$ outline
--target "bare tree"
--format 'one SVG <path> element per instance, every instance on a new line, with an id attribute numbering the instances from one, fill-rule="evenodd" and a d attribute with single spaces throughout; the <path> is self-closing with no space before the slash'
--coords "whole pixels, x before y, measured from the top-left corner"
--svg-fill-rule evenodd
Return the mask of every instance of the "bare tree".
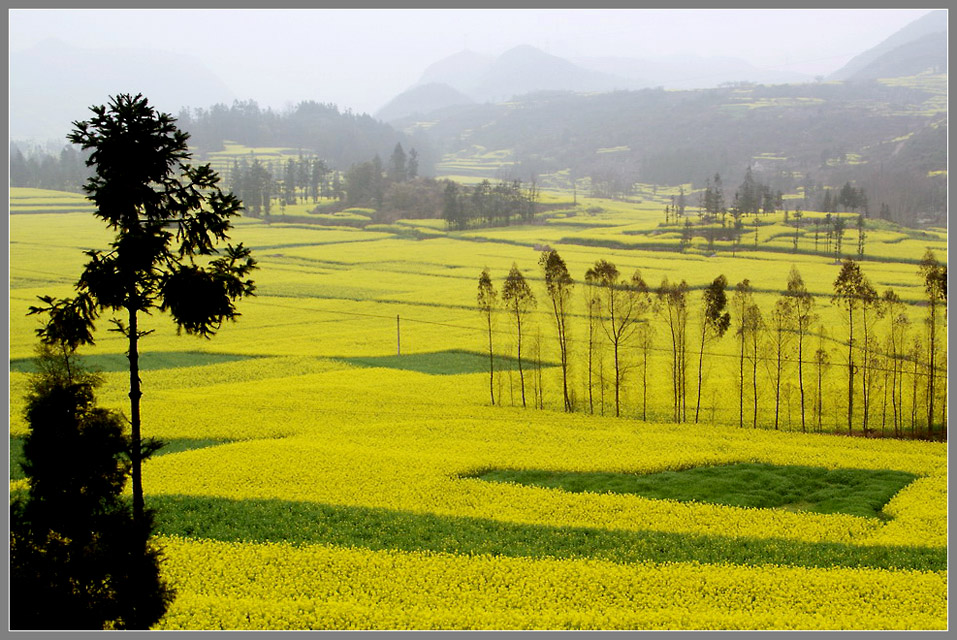
<path id="1" fill-rule="evenodd" d="M 783 377 L 783 367 L 791 341 L 794 322 L 794 312 L 791 299 L 785 295 L 777 300 L 770 316 L 769 323 L 769 331 L 771 343 L 774 353 L 774 368 L 773 377 L 775 389 L 775 407 L 774 428 L 779 430 L 780 389 Z"/>
<path id="2" fill-rule="evenodd" d="M 501 297 L 515 324 L 516 332 L 516 338 L 517 360 L 521 384 L 521 391 L 523 407 L 527 406 L 526 399 L 524 373 L 522 363 L 522 330 L 523 322 L 528 314 L 535 305 L 535 298 L 530 288 L 514 262 L 502 288 Z"/>
<path id="3" fill-rule="evenodd" d="M 866 277 L 862 281 L 860 292 L 860 302 L 862 319 L 861 324 L 863 335 L 861 378 L 862 386 L 862 429 L 866 434 L 869 429 L 869 419 L 871 407 L 873 356 L 875 349 L 874 340 L 872 336 L 875 321 L 882 315 L 879 296 Z"/>
<path id="4" fill-rule="evenodd" d="M 586 302 L 588 325 L 587 361 L 588 367 L 587 380 L 589 409 L 589 413 L 594 414 L 594 371 L 596 354 L 600 360 L 602 356 L 597 338 L 599 305 L 600 301 L 598 287 L 594 273 L 589 269 L 585 275 L 586 286 L 584 290 Z"/>
<path id="5" fill-rule="evenodd" d="M 846 321 L 849 329 L 847 361 L 848 381 L 847 392 L 848 396 L 847 421 L 848 434 L 852 433 L 854 399 L 854 377 L 856 369 L 853 356 L 854 342 L 854 322 L 855 312 L 860 306 L 865 283 L 865 278 L 857 264 L 852 259 L 844 259 L 840 273 L 834 283 L 835 294 L 832 298 L 832 302 L 841 306 L 847 311 Z"/>
<path id="6" fill-rule="evenodd" d="M 574 282 L 569 273 L 565 263 L 556 251 L 551 250 L 542 252 L 539 262 L 542 268 L 547 292 L 552 304 L 553 314 L 559 341 L 562 376 L 564 411 L 569 412 L 573 409 L 568 390 L 568 351 L 567 347 L 568 335 L 567 321 Z"/>
<path id="7" fill-rule="evenodd" d="M 640 324 L 639 335 L 639 346 L 641 350 L 642 358 L 642 420 L 647 420 L 647 390 L 648 386 L 647 381 L 649 352 L 651 351 L 653 344 L 654 330 L 651 322 L 644 322 Z"/>
<path id="8" fill-rule="evenodd" d="M 927 317 L 925 323 L 927 330 L 927 346 L 928 370 L 927 393 L 927 423 L 928 433 L 932 430 L 936 389 L 935 377 L 937 362 L 937 335 L 939 327 L 939 307 L 946 305 L 946 265 L 941 265 L 937 260 L 933 252 L 928 250 L 920 262 L 919 273 L 924 282 L 928 305 Z M 942 421 L 942 437 L 947 424 Z"/>
<path id="9" fill-rule="evenodd" d="M 904 304 L 896 293 L 891 289 L 887 289 L 883 295 L 885 314 L 890 326 L 887 343 L 891 361 L 891 401 L 895 436 L 900 436 L 903 422 L 903 359 L 908 329 L 910 322 L 904 310 Z"/>
<path id="10" fill-rule="evenodd" d="M 914 340 L 911 347 L 910 354 L 912 361 L 912 370 L 911 374 L 912 384 L 911 413 L 911 432 L 912 436 L 916 436 L 918 432 L 917 416 L 919 380 L 920 376 L 919 371 L 920 364 L 923 358 L 923 343 L 918 335 Z"/>
<path id="11" fill-rule="evenodd" d="M 807 289 L 797 269 L 793 266 L 788 277 L 786 295 L 790 298 L 794 324 L 796 330 L 798 351 L 797 356 L 800 397 L 802 431 L 806 431 L 805 408 L 805 396 L 803 366 L 804 354 L 803 349 L 804 339 L 808 332 L 812 323 L 818 318 L 813 312 L 814 299 Z"/>
<path id="12" fill-rule="evenodd" d="M 829 366 L 829 356 L 825 347 L 826 331 L 822 325 L 818 333 L 818 347 L 815 351 L 814 358 L 816 368 L 817 388 L 815 411 L 817 420 L 818 432 L 822 431 L 823 405 L 823 377 Z"/>
<path id="13" fill-rule="evenodd" d="M 620 417 L 620 396 L 623 367 L 623 359 L 625 347 L 635 333 L 638 318 L 650 305 L 650 300 L 645 283 L 637 270 L 630 282 L 619 282 L 620 275 L 615 265 L 604 260 L 598 260 L 594 266 L 586 272 L 586 280 L 594 282 L 600 287 L 598 321 L 612 347 L 615 375 L 614 381 L 615 399 L 615 415 Z"/>
<path id="14" fill-rule="evenodd" d="M 763 333 L 764 321 L 760 309 L 757 304 L 751 304 L 746 308 L 744 325 L 746 337 L 750 340 L 748 358 L 751 364 L 752 394 L 752 427 L 757 428 L 759 396 L 758 391 L 758 377 L 757 373 L 758 363 L 761 359 L 760 352 L 762 345 L 761 337 Z"/>
<path id="15" fill-rule="evenodd" d="M 685 388 L 686 384 L 686 334 L 688 314 L 687 303 L 688 285 L 684 280 L 679 284 L 671 284 L 665 276 L 656 294 L 659 302 L 658 311 L 663 317 L 667 324 L 672 340 L 672 363 L 671 367 L 673 398 L 673 415 L 675 422 L 683 422 L 686 418 Z"/>
<path id="16" fill-rule="evenodd" d="M 739 426 L 743 428 L 744 380 L 744 365 L 745 357 L 746 329 L 745 317 L 748 307 L 753 304 L 753 292 L 748 279 L 744 279 L 736 285 L 733 297 L 733 304 L 738 322 L 736 333 L 739 339 Z"/>
<path id="17" fill-rule="evenodd" d="M 486 267 L 482 272 L 479 279 L 477 299 L 479 311 L 485 317 L 488 331 L 488 345 L 490 376 L 490 394 L 491 404 L 495 405 L 494 382 L 493 330 L 493 317 L 494 311 L 497 306 L 497 293 L 491 280 L 489 271 Z"/>

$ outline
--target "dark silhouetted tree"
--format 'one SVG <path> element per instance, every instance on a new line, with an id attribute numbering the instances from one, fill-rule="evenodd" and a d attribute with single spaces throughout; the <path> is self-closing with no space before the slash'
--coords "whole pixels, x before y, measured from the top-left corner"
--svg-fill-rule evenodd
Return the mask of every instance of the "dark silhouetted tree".
<path id="1" fill-rule="evenodd" d="M 141 435 L 139 357 L 139 340 L 148 333 L 139 329 L 139 314 L 168 310 L 178 328 L 189 334 L 210 338 L 224 322 L 238 317 L 235 301 L 254 292 L 253 282 L 246 277 L 256 267 L 248 248 L 228 244 L 220 258 L 218 244 L 229 239 L 230 220 L 242 208 L 238 198 L 219 189 L 219 176 L 207 165 L 189 166 L 188 134 L 178 129 L 170 115 L 156 112 L 142 96 L 118 95 L 106 106 L 92 106 L 93 119 L 77 123 L 68 140 L 92 151 L 87 164 L 95 171 L 84 188 L 96 208 L 95 214 L 116 233 L 110 251 L 88 250 L 88 260 L 76 285 L 77 297 L 63 301 L 42 297 L 45 307 L 31 307 L 31 313 L 49 313 L 48 323 L 37 332 L 45 343 L 90 344 L 96 319 L 102 310 L 124 311 L 128 319 L 112 318 L 116 328 L 127 339 L 130 381 L 131 462 L 134 519 L 142 525 L 144 514 L 141 462 L 144 452 Z M 65 316 L 72 319 L 67 325 L 58 322 Z M 63 305 L 71 309 L 64 316 Z"/>
<path id="2" fill-rule="evenodd" d="M 158 550 L 150 544 L 152 514 L 148 509 L 138 521 L 133 519 L 130 506 L 121 496 L 128 477 L 130 442 L 124 433 L 125 421 L 120 414 L 95 406 L 94 390 L 102 380 L 82 369 L 66 343 L 41 348 L 25 411 L 29 429 L 24 444 L 22 465 L 30 486 L 27 497 L 16 496 L 11 505 L 10 587 L 10 626 L 14 629 L 147 629 L 162 617 L 172 599 L 172 592 L 160 578 Z"/>

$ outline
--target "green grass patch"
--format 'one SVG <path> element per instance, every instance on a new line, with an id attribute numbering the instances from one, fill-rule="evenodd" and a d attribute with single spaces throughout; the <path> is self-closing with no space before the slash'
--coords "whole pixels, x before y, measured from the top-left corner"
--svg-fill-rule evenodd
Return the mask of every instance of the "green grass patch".
<path id="1" fill-rule="evenodd" d="M 457 350 L 384 356 L 354 357 L 334 358 L 354 366 L 387 368 L 439 375 L 452 375 L 478 373 L 487 373 L 489 369 L 489 355 Z M 518 370 L 517 359 L 496 354 L 494 358 L 494 370 Z M 523 363 L 524 371 L 532 371 L 535 365 L 526 359 Z M 552 367 L 558 365 L 551 363 L 542 363 L 542 367 Z"/>
<path id="2" fill-rule="evenodd" d="M 630 531 L 520 524 L 477 518 L 418 514 L 379 508 L 341 506 L 278 500 L 231 500 L 222 498 L 169 495 L 146 496 L 146 505 L 157 510 L 157 534 L 227 541 L 285 542 L 295 544 L 327 544 L 382 550 L 422 551 L 516 557 L 592 558 L 624 563 L 645 561 L 670 562 L 728 563 L 757 566 L 767 564 L 816 567 L 902 568 L 941 571 L 947 568 L 946 548 L 878 546 L 858 546 L 836 543 L 811 543 L 787 540 L 695 535 L 650 531 Z"/>
<path id="3" fill-rule="evenodd" d="M 622 473 L 589 472 L 585 473 L 538 470 L 490 470 L 473 476 L 484 480 L 558 489 L 575 493 L 583 492 L 633 494 L 648 498 L 701 502 L 741 507 L 791 510 L 829 514 L 840 513 L 858 516 L 888 519 L 881 510 L 891 497 L 916 478 L 914 474 L 888 470 L 828 469 L 813 467 L 743 463 L 663 472 L 643 475 Z"/>
<path id="4" fill-rule="evenodd" d="M 229 440 L 207 439 L 171 439 L 163 441 L 163 447 L 153 454 L 154 457 L 225 444 Z M 23 446 L 25 438 L 21 436 L 10 436 L 10 481 L 26 478 L 20 463 L 25 461 L 23 454 Z"/>
<path id="5" fill-rule="evenodd" d="M 26 477 L 20 464 L 25 461 L 23 454 L 23 448 L 24 438 L 17 436 L 10 436 L 10 443 L 9 459 L 10 463 L 10 480 L 20 480 Z"/>
<path id="6" fill-rule="evenodd" d="M 140 370 L 155 370 L 221 364 L 251 359 L 259 356 L 253 356 L 215 353 L 170 351 L 172 352 L 148 352 L 140 354 L 139 363 Z M 129 363 L 126 354 L 102 354 L 80 356 L 81 364 L 89 370 L 103 372 L 120 372 L 129 370 Z M 10 359 L 10 371 L 29 373 L 36 373 L 36 368 L 33 358 Z"/>

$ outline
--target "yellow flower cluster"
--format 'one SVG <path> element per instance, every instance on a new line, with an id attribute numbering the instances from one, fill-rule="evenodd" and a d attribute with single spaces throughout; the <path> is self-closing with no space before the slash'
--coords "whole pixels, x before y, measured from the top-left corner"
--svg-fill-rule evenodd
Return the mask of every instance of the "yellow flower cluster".
<path id="1" fill-rule="evenodd" d="M 837 568 L 748 567 L 690 563 L 622 565 L 604 561 L 513 558 L 351 549 L 314 545 L 228 543 L 165 538 L 161 542 L 168 559 L 164 574 L 180 592 L 159 629 L 736 629 L 941 629 L 947 626 L 946 573 Z"/>

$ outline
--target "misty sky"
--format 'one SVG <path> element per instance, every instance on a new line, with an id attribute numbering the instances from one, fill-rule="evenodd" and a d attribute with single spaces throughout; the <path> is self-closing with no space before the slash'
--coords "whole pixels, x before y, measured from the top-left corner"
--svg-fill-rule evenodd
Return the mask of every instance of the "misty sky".
<path id="1" fill-rule="evenodd" d="M 98 10 L 9 10 L 9 51 L 21 51 L 51 38 L 87 48 L 147 48 L 194 54 L 241 99 L 253 98 L 265 106 L 282 107 L 306 99 L 331 102 L 356 111 L 374 112 L 391 98 L 415 83 L 429 64 L 467 48 L 480 53 L 497 54 L 524 43 L 563 57 L 593 57 L 606 56 L 646 58 L 676 54 L 738 57 L 762 68 L 784 69 L 814 75 L 828 75 L 855 55 L 879 42 L 929 10 L 775 10 L 523 9 L 503 10 L 441 9 L 419 10 L 400 9 Z"/>

